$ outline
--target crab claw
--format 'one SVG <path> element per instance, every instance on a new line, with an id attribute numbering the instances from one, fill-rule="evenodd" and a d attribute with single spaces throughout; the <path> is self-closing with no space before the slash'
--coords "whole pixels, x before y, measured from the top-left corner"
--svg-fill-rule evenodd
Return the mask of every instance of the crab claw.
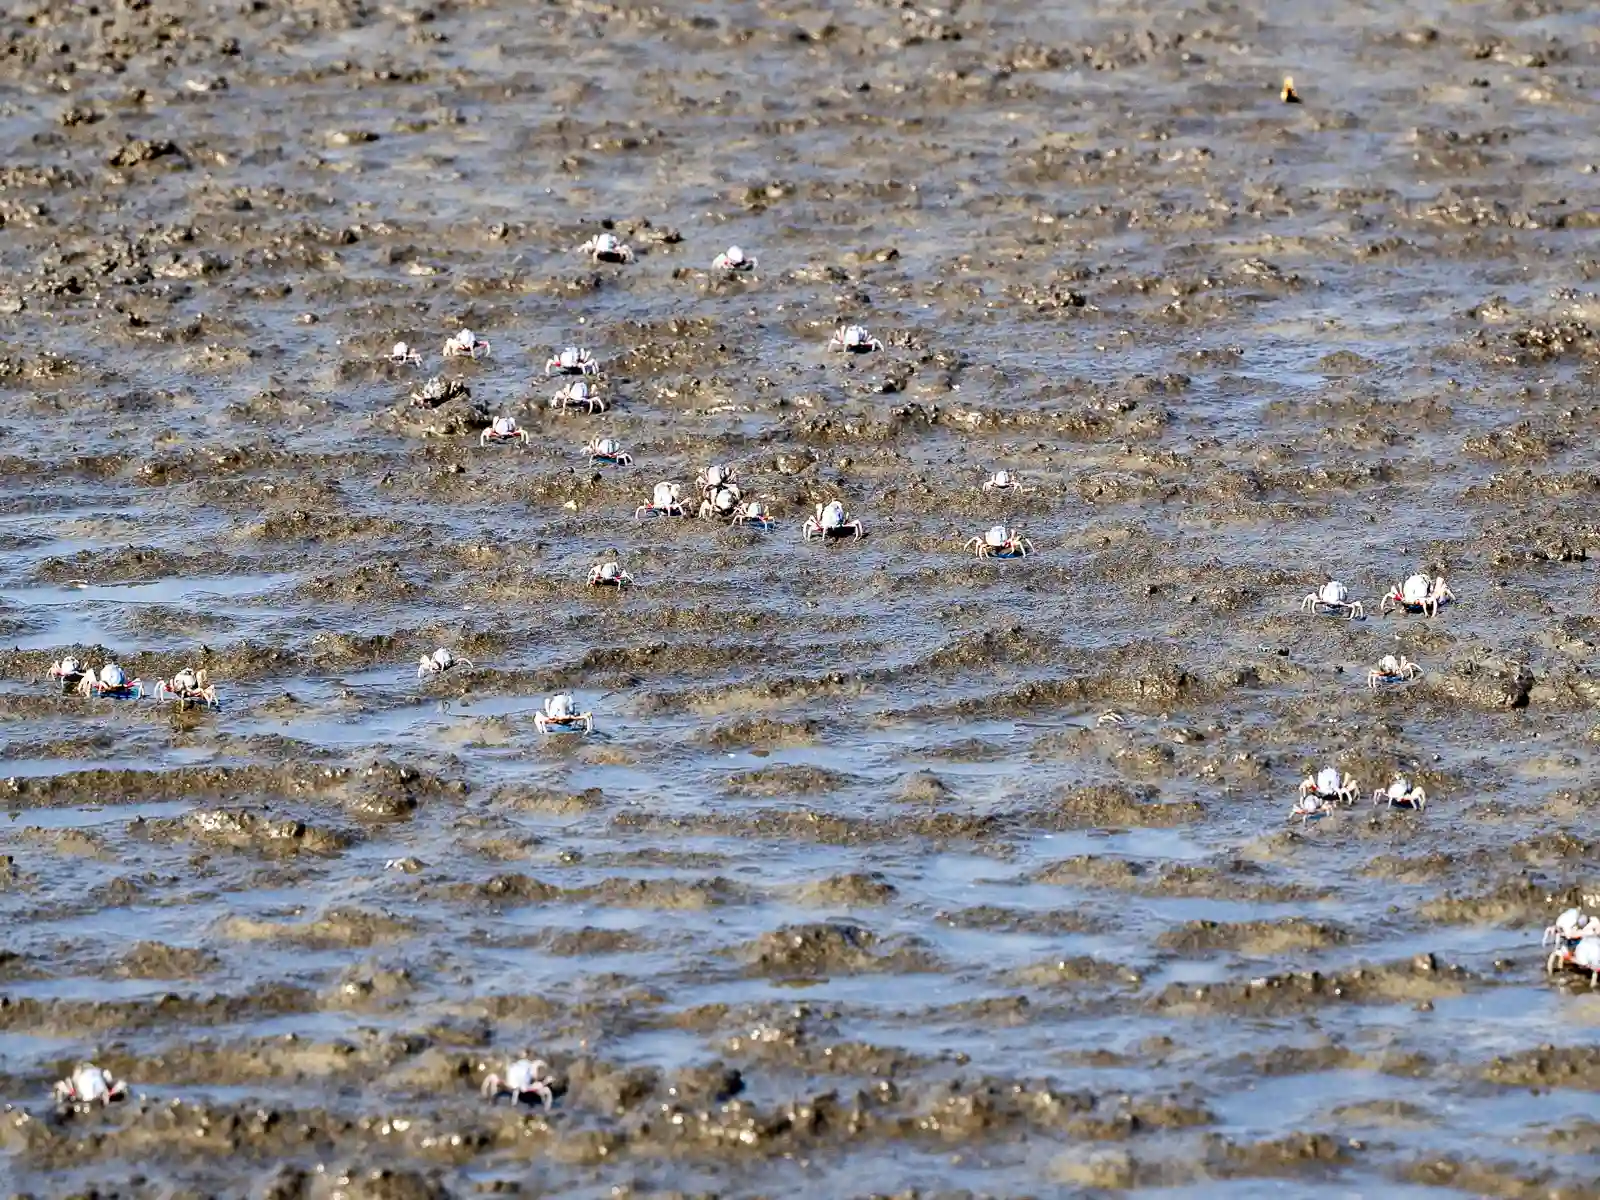
<path id="1" fill-rule="evenodd" d="M 480 1090 L 483 1096 L 492 1098 L 498 1096 L 505 1090 L 500 1075 L 491 1072 L 485 1079 Z"/>

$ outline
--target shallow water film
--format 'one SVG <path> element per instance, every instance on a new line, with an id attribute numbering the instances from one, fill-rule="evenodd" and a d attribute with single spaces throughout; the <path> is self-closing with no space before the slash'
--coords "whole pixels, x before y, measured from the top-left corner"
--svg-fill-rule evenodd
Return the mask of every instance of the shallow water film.
<path id="1" fill-rule="evenodd" d="M 836 3 L 443 0 L 17 0 L 0 15 L 0 794 L 0 1175 L 8 1194 L 386 1200 L 502 1193 L 573 1197 L 1600 1197 L 1600 991 L 1575 970 L 1548 976 L 1540 935 L 1564 909 L 1600 905 L 1596 584 L 1600 346 L 1600 20 L 1582 3 Z M 154 683 L 204 668 L 221 705 L 79 697 L 46 677 L 65 655 Z M 698 518 L 700 473 L 719 463 L 773 523 Z M 55 1104 L 50 1088 L 88 1061 L 130 1086 L 121 1104 Z M 1444 577 L 1456 599 L 1435 614 L 1380 610 L 1383 594 L 1415 573 Z M 524 1055 L 542 1060 L 550 1106 L 479 1091 Z M 1300 781 L 1331 766 L 1357 795 L 1299 819 Z M 801 523 L 835 499 L 866 536 L 805 539 Z M 1302 611 L 1326 577 L 1343 581 L 1362 619 Z M 541 733 L 541 705 L 562 691 L 595 729 Z M 981 555 L 993 525 L 1032 543 L 1021 559 Z M 1398 771 L 1426 808 L 1372 803 Z M 676 481 L 687 517 L 635 514 Z M 587 586 L 592 566 L 615 557 L 631 587 Z M 629 247 L 625 263 L 577 249 L 605 232 Z M 557 376 L 565 346 L 589 352 L 596 374 Z M 1386 654 L 1418 664 L 1421 676 L 1370 679 Z M 574 381 L 607 407 L 549 402 Z M 528 437 L 481 445 L 497 415 Z M 843 325 L 881 349 L 830 348 Z M 753 269 L 712 268 L 736 244 Z M 462 661 L 419 675 L 438 648 Z"/>

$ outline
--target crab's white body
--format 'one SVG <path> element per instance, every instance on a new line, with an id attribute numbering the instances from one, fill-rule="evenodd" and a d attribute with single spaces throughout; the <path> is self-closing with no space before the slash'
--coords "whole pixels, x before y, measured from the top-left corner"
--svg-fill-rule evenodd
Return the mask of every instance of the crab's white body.
<path id="1" fill-rule="evenodd" d="M 587 733 L 593 731 L 593 714 L 589 712 L 578 712 L 572 694 L 558 693 L 547 698 L 540 712 L 535 715 L 536 725 L 540 732 L 580 730 Z"/>
<path id="2" fill-rule="evenodd" d="M 440 675 L 458 666 L 472 667 L 473 663 L 469 660 L 456 657 L 448 648 L 439 648 L 430 655 L 424 656 L 420 659 L 417 671 L 418 678 Z"/>
<path id="3" fill-rule="evenodd" d="M 1392 609 L 1403 609 L 1408 612 L 1419 612 L 1429 616 L 1436 616 L 1441 605 L 1455 600 L 1454 594 L 1448 587 L 1443 576 L 1433 577 L 1421 573 L 1412 575 L 1385 595 L 1380 605 L 1380 615 L 1385 614 Z"/>
<path id="4" fill-rule="evenodd" d="M 862 523 L 849 517 L 842 503 L 836 500 L 823 505 L 817 504 L 815 514 L 803 523 L 803 536 L 808 539 L 815 537 L 823 539 L 845 537 L 852 537 L 858 540 L 865 536 L 865 531 Z"/>
<path id="5" fill-rule="evenodd" d="M 127 1083 L 115 1079 L 110 1071 L 98 1067 L 91 1063 L 80 1063 L 69 1076 L 54 1085 L 53 1094 L 58 1103 L 99 1103 L 106 1105 L 126 1098 L 128 1090 Z"/>
<path id="6" fill-rule="evenodd" d="M 574 408 L 580 408 L 591 414 L 607 411 L 609 406 L 606 400 L 591 390 L 589 385 L 583 378 L 573 380 L 556 391 L 549 401 L 550 408 L 564 412 Z"/>
<path id="7" fill-rule="evenodd" d="M 682 517 L 688 514 L 682 502 L 680 486 L 670 481 L 662 481 L 655 485 L 650 503 L 638 507 L 635 512 L 636 520 L 649 516 Z"/>
<path id="8" fill-rule="evenodd" d="M 1571 908 L 1561 913 L 1553 924 L 1545 929 L 1541 944 L 1547 945 L 1553 942 L 1562 943 L 1578 940 L 1588 919 L 1579 908 Z"/>
<path id="9" fill-rule="evenodd" d="M 1589 974 L 1591 988 L 1600 987 L 1600 917 L 1585 917 L 1578 909 L 1571 909 L 1561 914 L 1556 923 L 1545 931 L 1545 941 L 1556 940 L 1556 949 L 1547 957 L 1546 972 L 1552 974 L 1569 969 Z"/>
<path id="10" fill-rule="evenodd" d="M 595 563 L 589 574 L 587 583 L 591 586 L 615 587 L 621 591 L 633 583 L 632 575 L 624 570 L 619 563 L 613 560 Z"/>
<path id="11" fill-rule="evenodd" d="M 392 348 L 388 356 L 388 361 L 396 365 L 420 365 L 422 361 L 421 353 L 412 348 L 405 341 L 397 341 Z"/>
<path id="12" fill-rule="evenodd" d="M 587 349 L 568 345 L 546 360 L 545 371 L 547 376 L 551 374 L 576 375 L 593 375 L 599 373 L 599 365 Z"/>
<path id="13" fill-rule="evenodd" d="M 872 336 L 863 325 L 839 326 L 830 341 L 830 348 L 848 353 L 864 353 L 883 349 L 883 343 Z"/>
<path id="14" fill-rule="evenodd" d="M 77 686 L 78 693 L 86 697 L 143 698 L 142 682 L 137 679 L 129 680 L 124 670 L 113 661 L 102 665 L 98 673 L 87 671 L 82 674 Z"/>
<path id="15" fill-rule="evenodd" d="M 636 255 L 628 245 L 612 233 L 603 232 L 589 239 L 578 248 L 578 252 L 588 255 L 594 262 L 623 263 L 632 263 Z"/>
<path id="16" fill-rule="evenodd" d="M 699 518 L 704 519 L 732 520 L 738 513 L 741 505 L 741 494 L 737 486 L 728 484 L 707 489 L 699 510 Z"/>
<path id="17" fill-rule="evenodd" d="M 739 246 L 733 245 L 715 257 L 712 264 L 713 269 L 729 273 L 741 273 L 754 271 L 759 261 L 753 256 L 747 255 Z"/>
<path id="18" fill-rule="evenodd" d="M 1302 824 L 1312 816 L 1318 816 L 1340 805 L 1348 806 L 1353 805 L 1360 795 L 1360 787 L 1350 775 L 1342 775 L 1336 768 L 1329 766 L 1322 769 L 1314 776 L 1308 776 L 1300 784 L 1298 800 L 1292 814 L 1302 816 Z"/>
<path id="19" fill-rule="evenodd" d="M 1421 667 L 1404 656 L 1385 655 L 1373 670 L 1369 671 L 1367 683 L 1370 689 L 1376 690 L 1380 685 L 1397 684 L 1420 676 L 1424 673 Z"/>
<path id="20" fill-rule="evenodd" d="M 768 510 L 760 501 L 750 500 L 740 506 L 732 519 L 732 523 L 738 525 L 752 525 L 764 531 L 773 527 L 773 520 Z"/>
<path id="21" fill-rule="evenodd" d="M 982 491 L 989 492 L 1015 490 L 1021 490 L 1021 485 L 1008 470 L 997 470 L 982 486 Z"/>
<path id="22" fill-rule="evenodd" d="M 75 657 L 66 656 L 49 668 L 48 677 L 66 687 L 70 687 L 78 684 L 87 669 Z"/>
<path id="23" fill-rule="evenodd" d="M 503 1076 L 494 1072 L 487 1075 L 481 1089 L 482 1095 L 492 1100 L 508 1095 L 516 1103 L 526 1103 L 538 1099 L 547 1110 L 552 1107 L 554 1099 L 546 1064 L 543 1060 L 524 1058 L 508 1063 Z"/>
<path id="24" fill-rule="evenodd" d="M 530 434 L 520 427 L 515 419 L 507 414 L 495 417 L 490 426 L 480 434 L 480 446 L 485 447 L 492 444 L 498 445 L 513 442 L 519 442 L 525 447 L 530 441 Z"/>
<path id="25" fill-rule="evenodd" d="M 157 700 L 172 699 L 185 708 L 198 703 L 212 708 L 220 705 L 216 687 L 210 683 L 206 670 L 186 667 L 178 672 L 169 680 L 157 680 L 153 694 Z"/>
<path id="26" fill-rule="evenodd" d="M 591 463 L 621 466 L 628 466 L 632 464 L 632 456 L 622 451 L 621 443 L 614 438 L 595 436 L 584 448 L 584 452 L 589 456 Z"/>
<path id="27" fill-rule="evenodd" d="M 1302 611 L 1318 615 L 1325 614 L 1345 617 L 1351 620 L 1364 617 L 1364 607 L 1361 601 L 1352 601 L 1345 585 L 1338 581 L 1329 581 L 1320 586 L 1318 591 L 1307 595 L 1302 602 Z"/>
<path id="28" fill-rule="evenodd" d="M 703 497 L 708 496 L 717 489 L 730 486 L 736 487 L 737 476 L 734 467 L 723 465 L 711 465 L 704 469 L 696 479 L 696 485 Z"/>
<path id="29" fill-rule="evenodd" d="M 1025 556 L 1033 551 L 1032 543 L 1015 530 L 998 525 L 986 531 L 983 535 L 969 539 L 964 548 L 974 551 L 977 557 L 1013 558 Z"/>
<path id="30" fill-rule="evenodd" d="M 447 340 L 444 346 L 443 354 L 445 358 L 466 357 L 474 359 L 492 354 L 489 342 L 477 337 L 470 329 L 463 329 Z"/>
<path id="31" fill-rule="evenodd" d="M 1420 812 L 1424 810 L 1427 797 L 1421 786 L 1413 787 L 1404 775 L 1396 774 L 1386 789 L 1380 789 L 1374 792 L 1373 800 L 1374 804 L 1385 804 L 1389 807 L 1412 808 Z"/>

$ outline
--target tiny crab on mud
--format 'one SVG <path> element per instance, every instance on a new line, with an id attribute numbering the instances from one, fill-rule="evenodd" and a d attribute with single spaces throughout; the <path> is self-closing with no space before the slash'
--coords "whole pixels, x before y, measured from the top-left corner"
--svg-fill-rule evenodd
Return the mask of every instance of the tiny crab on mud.
<path id="1" fill-rule="evenodd" d="M 600 369 L 598 364 L 587 349 L 569 346 L 560 350 L 548 359 L 545 365 L 545 374 L 580 375 L 589 375 L 598 374 Z"/>
<path id="2" fill-rule="evenodd" d="M 830 348 L 849 353 L 863 353 L 884 349 L 883 343 L 877 339 L 872 337 L 865 327 L 859 325 L 839 326 L 828 344 Z"/>
<path id="3" fill-rule="evenodd" d="M 588 576 L 588 585 L 594 587 L 614 587 L 620 591 L 633 584 L 633 576 L 621 567 L 620 563 L 613 559 L 595 563 Z"/>
<path id="4" fill-rule="evenodd" d="M 973 550 L 977 557 L 1007 559 L 1024 557 L 1033 551 L 1032 543 L 1014 530 L 998 525 L 990 528 L 983 536 L 969 539 L 963 549 Z"/>
<path id="5" fill-rule="evenodd" d="M 1454 601 L 1455 597 L 1447 585 L 1443 576 L 1431 577 L 1425 574 L 1415 574 L 1393 588 L 1383 598 L 1380 604 L 1380 616 L 1398 608 L 1412 614 L 1437 615 L 1440 608 L 1445 604 Z"/>
<path id="6" fill-rule="evenodd" d="M 1419 786 L 1413 787 L 1403 774 L 1397 773 L 1386 788 L 1376 790 L 1373 795 L 1373 805 L 1385 804 L 1391 808 L 1412 808 L 1419 812 L 1424 810 L 1427 798 L 1423 789 Z"/>
<path id="7" fill-rule="evenodd" d="M 1331 580 L 1321 585 L 1318 591 L 1307 595 L 1302 602 L 1302 611 L 1318 615 L 1342 616 L 1351 620 L 1364 618 L 1364 607 L 1361 601 L 1350 601 L 1348 590 L 1342 582 Z"/>
<path id="8" fill-rule="evenodd" d="M 543 1060 L 522 1058 L 507 1064 L 504 1075 L 491 1072 L 486 1077 L 481 1088 L 481 1094 L 493 1101 L 508 1095 L 515 1103 L 531 1103 L 537 1099 L 548 1110 L 553 1106 L 554 1098 L 550 1085 L 551 1078 L 547 1073 L 547 1065 Z"/>
<path id="9" fill-rule="evenodd" d="M 613 233 L 603 232 L 589 239 L 578 248 L 578 252 L 588 255 L 595 263 L 633 263 L 635 256 L 633 250 Z"/>
<path id="10" fill-rule="evenodd" d="M 850 519 L 841 502 L 834 500 L 825 505 L 817 505 L 815 515 L 806 519 L 803 528 L 803 536 L 807 539 L 815 537 L 824 539 L 850 537 L 858 540 L 866 536 L 862 521 Z"/>
<path id="11" fill-rule="evenodd" d="M 396 365 L 421 365 L 422 359 L 420 352 L 412 348 L 405 341 L 396 341 L 387 357 L 390 363 Z"/>
<path id="12" fill-rule="evenodd" d="M 99 1101 L 103 1106 L 126 1099 L 128 1094 L 128 1084 L 124 1081 L 116 1080 L 110 1071 L 98 1067 L 91 1063 L 80 1063 L 70 1075 L 53 1086 L 53 1095 L 58 1104 L 87 1104 Z"/>
<path id="13" fill-rule="evenodd" d="M 707 490 L 698 512 L 700 519 L 711 519 L 732 520 L 739 512 L 741 505 L 741 492 L 736 486 L 731 484 Z"/>
<path id="14" fill-rule="evenodd" d="M 1350 775 L 1341 776 L 1337 768 L 1325 767 L 1314 776 L 1309 776 L 1300 783 L 1298 800 L 1290 814 L 1299 816 L 1303 826 L 1309 819 L 1318 818 L 1339 806 L 1352 806 L 1360 794 L 1360 787 Z"/>
<path id="15" fill-rule="evenodd" d="M 421 678 L 440 675 L 458 666 L 471 668 L 474 664 L 469 660 L 456 657 L 448 648 L 439 648 L 430 655 L 423 656 L 419 661 L 416 677 Z"/>
<path id="16" fill-rule="evenodd" d="M 573 695 L 565 693 L 558 693 L 547 698 L 541 711 L 535 715 L 535 723 L 540 732 L 545 733 L 581 730 L 586 733 L 593 732 L 593 714 L 589 712 L 577 712 Z"/>
<path id="17" fill-rule="evenodd" d="M 75 657 L 67 656 L 49 668 L 48 676 L 52 681 L 57 682 L 65 689 L 75 688 L 84 676 L 86 668 Z"/>
<path id="18" fill-rule="evenodd" d="M 732 245 L 715 257 L 712 264 L 713 269 L 729 273 L 743 273 L 755 270 L 759 261 L 753 256 L 747 255 L 738 245 Z"/>
<path id="19" fill-rule="evenodd" d="M 1404 656 L 1385 655 L 1373 670 L 1369 671 L 1367 682 L 1369 688 L 1376 690 L 1382 685 L 1398 684 L 1420 676 L 1424 673 L 1421 667 Z"/>
<path id="20" fill-rule="evenodd" d="M 1591 927 L 1600 933 L 1600 918 L 1588 917 L 1579 908 L 1569 908 L 1561 913 L 1553 924 L 1544 929 L 1541 946 L 1555 944 L 1562 946 L 1575 942 Z"/>
<path id="21" fill-rule="evenodd" d="M 740 506 L 732 518 L 731 523 L 735 525 L 748 525 L 764 531 L 772 529 L 775 522 L 766 508 L 760 501 L 750 500 Z"/>
<path id="22" fill-rule="evenodd" d="M 591 414 L 607 411 L 609 405 L 606 400 L 591 390 L 587 382 L 582 379 L 575 379 L 556 391 L 549 401 L 549 408 L 564 412 L 580 407 Z"/>
<path id="23" fill-rule="evenodd" d="M 631 455 L 623 452 L 620 443 L 615 439 L 596 435 L 582 450 L 589 456 L 592 465 L 600 464 L 620 466 L 630 466 L 633 460 Z"/>
<path id="24" fill-rule="evenodd" d="M 449 358 L 466 356 L 475 359 L 492 354 L 490 343 L 476 336 L 471 330 L 463 329 L 447 340 L 443 351 L 444 357 Z"/>
<path id="25" fill-rule="evenodd" d="M 1591 988 L 1600 987 L 1600 918 L 1590 917 L 1585 921 L 1581 913 L 1574 909 L 1563 913 L 1555 925 L 1546 930 L 1546 941 L 1550 940 L 1551 931 L 1557 931 L 1556 947 L 1546 960 L 1546 971 L 1550 976 L 1569 970 L 1589 974 Z"/>
<path id="26" fill-rule="evenodd" d="M 501 445 L 513 442 L 520 442 L 524 447 L 528 445 L 531 435 L 525 430 L 520 428 L 514 418 L 508 415 L 503 415 L 495 418 L 490 426 L 480 433 L 480 447 L 486 447 L 490 445 Z"/>
<path id="27" fill-rule="evenodd" d="M 154 687 L 153 696 L 159 700 L 174 700 L 185 708 L 197 705 L 215 708 L 220 706 L 216 686 L 210 684 L 205 669 L 183 668 L 169 680 L 158 680 Z"/>
<path id="28" fill-rule="evenodd" d="M 97 674 L 91 671 L 83 674 L 76 688 L 80 695 L 91 698 L 132 699 L 143 698 L 143 683 L 139 679 L 129 680 L 120 665 L 110 662 L 103 665 Z"/>
<path id="29" fill-rule="evenodd" d="M 635 515 L 636 520 L 648 517 L 687 517 L 687 511 L 682 502 L 679 485 L 670 481 L 663 481 L 655 485 L 651 502 L 636 508 Z"/>
<path id="30" fill-rule="evenodd" d="M 982 490 L 987 493 L 997 491 L 1022 490 L 1020 482 L 1008 470 L 997 470 L 982 486 Z"/>

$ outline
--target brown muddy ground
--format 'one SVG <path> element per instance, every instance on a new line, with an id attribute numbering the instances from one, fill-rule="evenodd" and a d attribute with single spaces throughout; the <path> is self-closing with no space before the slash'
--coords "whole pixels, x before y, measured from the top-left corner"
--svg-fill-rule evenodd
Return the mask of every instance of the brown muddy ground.
<path id="1" fill-rule="evenodd" d="M 1090 1195 L 1164 1189 L 1162 1196 L 1600 1197 L 1600 993 L 1543 978 L 1539 929 L 1599 883 L 1595 583 L 1600 277 L 1600 27 L 1585 4 L 850 5 L 128 0 L 20 0 L 0 16 L 0 412 L 0 610 L 5 817 L 0 875 L 0 1176 L 20 1193 L 171 1197 Z M 194 662 L 222 684 L 221 714 L 56 697 L 41 679 L 52 659 L 98 646 L 148 680 Z M 781 516 L 775 533 L 631 520 L 652 485 L 726 459 Z M 1346 812 L 1302 831 L 1285 821 L 1300 777 L 1331 760 L 1375 788 L 1399 765 L 1429 790 L 1426 814 Z M 1312 620 L 1298 605 L 1326 570 L 1367 599 L 1420 567 L 1444 570 L 1461 602 L 1436 619 Z M 573 341 L 603 361 L 607 416 L 550 415 L 543 359 Z M 552 1062 L 559 1099 L 549 1115 L 480 1101 L 479 1079 L 527 1047 Z M 84 1056 L 130 1080 L 138 1099 L 103 1113 L 56 1114 L 48 1086 Z M 866 542 L 822 547 L 797 534 L 809 506 L 838 495 L 869 527 Z M 540 739 L 532 714 L 561 685 L 598 714 L 594 737 Z M 1001 519 L 1034 539 L 1036 560 L 977 564 L 960 542 Z M 640 252 L 631 267 L 594 267 L 571 250 L 609 220 Z M 1429 673 L 1404 692 L 1368 694 L 1364 673 L 1384 652 L 1405 652 Z M 610 547 L 639 580 L 627 596 L 589 594 L 583 574 Z M 824 349 L 836 323 L 862 320 L 888 348 L 847 362 Z M 479 450 L 476 429 L 507 410 L 535 434 L 528 450 Z M 439 346 L 463 324 L 494 343 L 491 360 L 442 367 Z M 426 411 L 406 399 L 432 373 L 463 380 L 471 398 Z M 578 448 L 600 432 L 622 438 L 636 465 L 592 470 Z M 705 270 L 730 242 L 760 256 L 756 278 L 728 283 Z M 423 686 L 412 664 L 440 644 L 477 663 Z M 429 356 L 422 371 L 378 361 L 402 337 Z M 1030 490 L 987 498 L 977 485 L 1004 466 Z"/>

